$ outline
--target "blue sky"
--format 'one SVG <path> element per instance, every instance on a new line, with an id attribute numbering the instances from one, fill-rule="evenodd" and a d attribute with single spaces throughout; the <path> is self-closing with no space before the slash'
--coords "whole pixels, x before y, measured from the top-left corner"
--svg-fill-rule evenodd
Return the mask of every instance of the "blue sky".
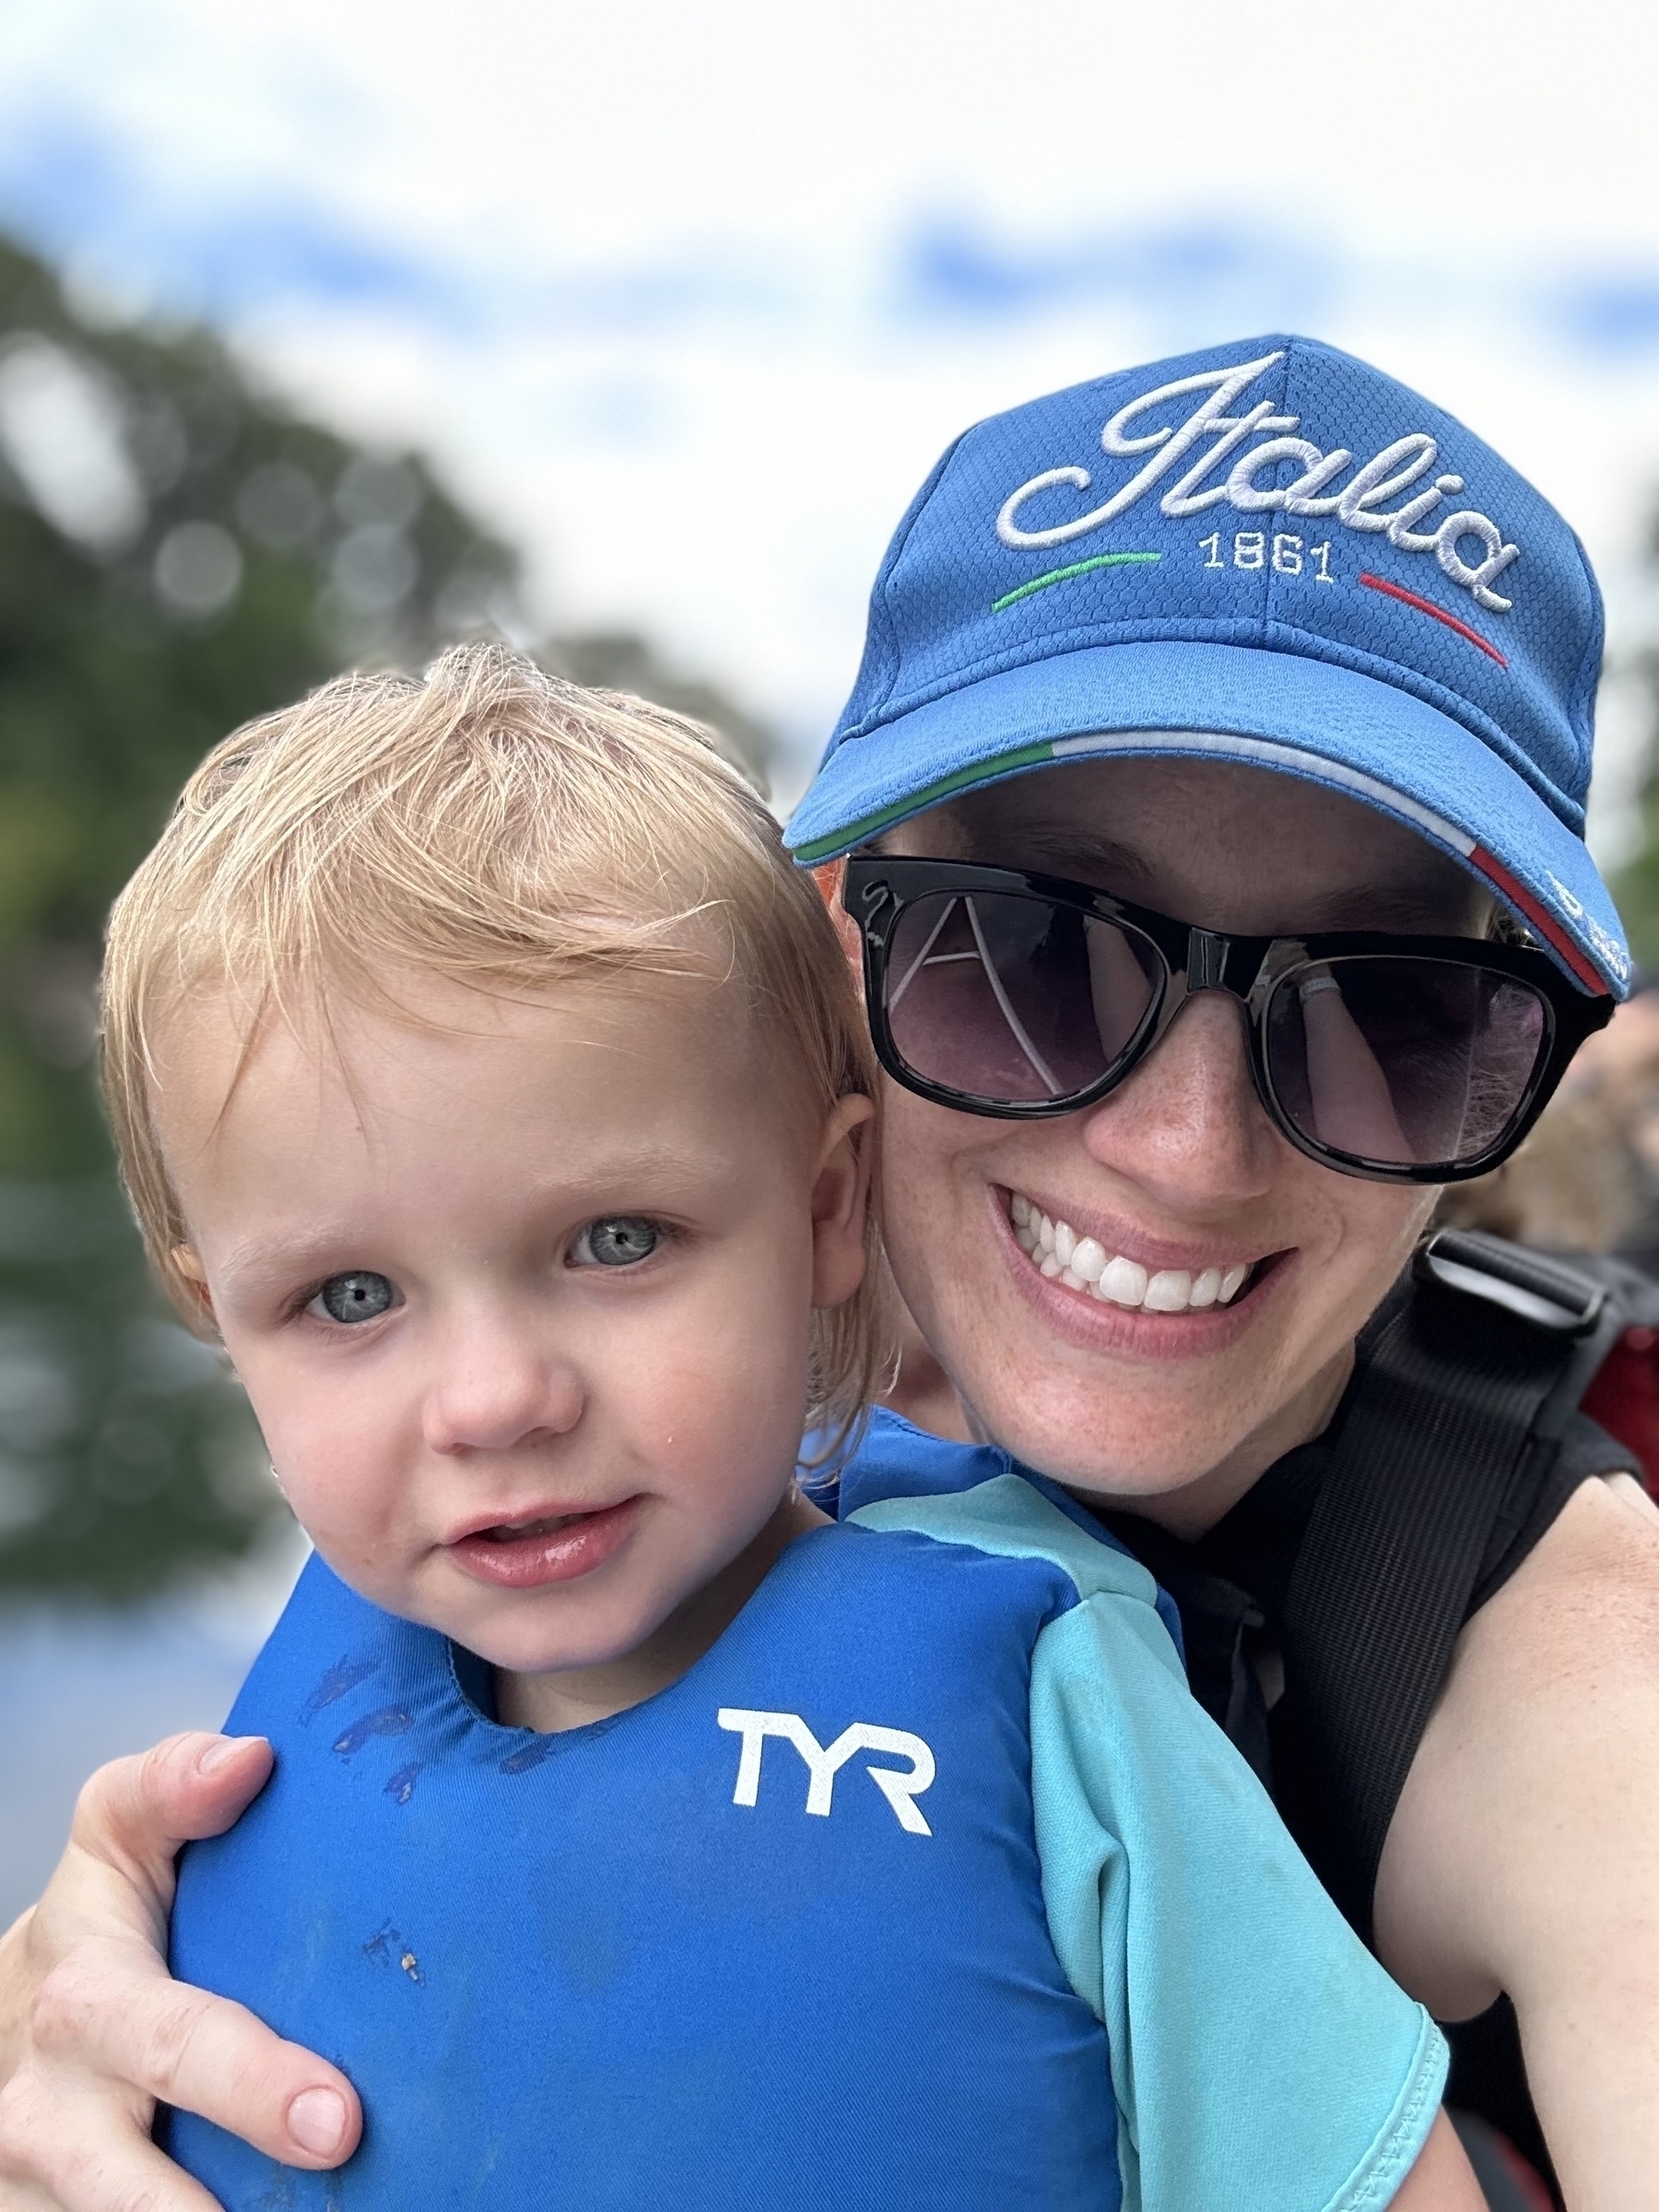
<path id="1" fill-rule="evenodd" d="M 427 446 L 460 491 L 528 547 L 538 600 L 554 619 L 639 623 L 783 725 L 804 761 L 852 679 L 868 582 L 887 534 L 937 451 L 970 418 L 1049 386 L 1216 336 L 1300 326 L 1366 352 L 1472 421 L 1533 475 L 1584 533 L 1610 583 L 1617 638 L 1635 639 L 1650 618 L 1635 562 L 1646 505 L 1659 493 L 1659 206 L 1647 103 L 1659 42 L 1647 11 L 1587 0 L 1572 10 L 1512 0 L 1501 18 L 1408 0 L 1374 12 L 1328 0 L 1286 0 L 1269 18 L 1200 0 L 1173 14 L 1095 0 L 838 0 L 634 1 L 626 12 L 531 0 L 292 0 L 280 11 L 228 10 L 206 0 L 18 0 L 0 17 L 0 221 L 63 260 L 84 296 L 112 311 L 203 314 L 221 326 L 275 385 L 359 434 Z"/>

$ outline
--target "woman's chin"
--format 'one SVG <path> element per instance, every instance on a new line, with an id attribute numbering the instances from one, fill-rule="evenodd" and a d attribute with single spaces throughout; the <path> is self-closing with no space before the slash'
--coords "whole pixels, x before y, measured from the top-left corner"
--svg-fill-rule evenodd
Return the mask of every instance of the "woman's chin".
<path id="1" fill-rule="evenodd" d="M 982 1415 L 984 1427 L 1016 1459 L 1092 1502 L 1135 1511 L 1144 1502 L 1171 1499 L 1207 1479 L 1248 1446 L 1251 1430 L 1207 1429 L 1197 1434 L 1151 1439 L 1140 1427 L 1097 1421 L 1086 1441 L 1072 1425 L 1023 1419 L 1013 1412 L 1005 1422 Z"/>

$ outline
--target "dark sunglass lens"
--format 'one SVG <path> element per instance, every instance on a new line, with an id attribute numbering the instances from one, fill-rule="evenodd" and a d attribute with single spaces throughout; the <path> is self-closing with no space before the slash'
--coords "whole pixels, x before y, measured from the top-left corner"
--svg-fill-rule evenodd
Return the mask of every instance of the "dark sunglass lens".
<path id="1" fill-rule="evenodd" d="M 1265 1049 L 1275 1094 L 1294 1126 L 1316 1144 L 1378 1164 L 1422 1168 L 1471 1163 L 1498 1144 L 1524 1104 L 1549 1034 L 1546 1002 L 1531 986 L 1475 965 L 1411 956 L 1362 955 L 1298 970 L 1279 982 L 1268 1007 Z"/>
<path id="2" fill-rule="evenodd" d="M 1134 934 L 1031 895 L 940 892 L 918 900 L 900 915 L 888 950 L 887 1012 L 894 1045 L 906 1068 L 926 1081 L 991 1103 L 1037 1104 L 1075 1095 L 1099 1081 L 1129 1049 L 1156 1002 L 1161 966 L 1152 946 Z"/>

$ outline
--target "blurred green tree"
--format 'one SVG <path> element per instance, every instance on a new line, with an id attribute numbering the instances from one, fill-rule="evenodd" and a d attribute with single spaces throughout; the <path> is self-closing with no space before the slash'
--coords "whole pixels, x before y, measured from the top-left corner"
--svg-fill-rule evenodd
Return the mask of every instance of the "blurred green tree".
<path id="1" fill-rule="evenodd" d="M 247 1411 L 215 1355 L 166 1317 L 151 1293 L 116 1184 L 92 1079 L 98 946 L 109 902 L 152 840 L 187 771 L 218 736 L 349 665 L 417 665 L 452 638 L 496 628 L 524 637 L 517 557 L 446 496 L 418 457 L 364 451 L 284 409 L 206 333 L 100 327 L 75 312 L 47 268 L 0 241 L 0 1589 L 60 1589 L 128 1597 L 247 1549 L 278 1507 Z M 720 723 L 753 771 L 763 766 L 765 734 L 711 689 L 676 676 L 641 639 L 625 634 L 555 638 L 542 656 L 578 678 L 637 690 Z"/>

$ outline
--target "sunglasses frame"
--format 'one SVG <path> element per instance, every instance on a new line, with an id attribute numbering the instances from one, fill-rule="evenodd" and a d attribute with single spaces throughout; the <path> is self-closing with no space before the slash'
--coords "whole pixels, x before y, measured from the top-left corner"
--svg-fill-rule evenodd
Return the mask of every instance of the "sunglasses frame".
<path id="1" fill-rule="evenodd" d="M 854 854 L 846 861 L 841 899 L 861 934 L 866 1009 L 873 1043 L 882 1067 L 900 1085 L 935 1104 L 988 1118 L 1017 1121 L 1057 1118 L 1095 1105 L 1125 1082 L 1156 1046 L 1191 997 L 1218 989 L 1235 999 L 1243 1016 L 1253 1087 L 1275 1127 L 1297 1150 L 1324 1167 L 1363 1179 L 1410 1184 L 1443 1184 L 1488 1173 L 1513 1152 L 1541 1113 L 1581 1043 L 1610 1020 L 1615 1001 L 1584 994 L 1535 945 L 1403 933 L 1324 933 L 1296 936 L 1248 936 L 1206 930 L 1069 880 L 1018 869 L 933 859 Z M 1297 1128 L 1277 1095 L 1267 1059 L 1265 1021 L 1274 994 L 1300 969 L 1354 955 L 1439 959 L 1472 967 L 1532 986 L 1543 1003 L 1547 1030 L 1527 1091 L 1500 1137 L 1471 1161 L 1401 1164 L 1366 1159 L 1321 1145 Z M 1032 1102 L 994 1101 L 930 1080 L 908 1066 L 893 1039 L 887 999 L 888 947 L 902 912 L 924 898 L 949 893 L 1021 895 L 1132 930 L 1154 947 L 1163 971 L 1140 1025 L 1113 1065 L 1090 1085 L 1057 1099 Z"/>

